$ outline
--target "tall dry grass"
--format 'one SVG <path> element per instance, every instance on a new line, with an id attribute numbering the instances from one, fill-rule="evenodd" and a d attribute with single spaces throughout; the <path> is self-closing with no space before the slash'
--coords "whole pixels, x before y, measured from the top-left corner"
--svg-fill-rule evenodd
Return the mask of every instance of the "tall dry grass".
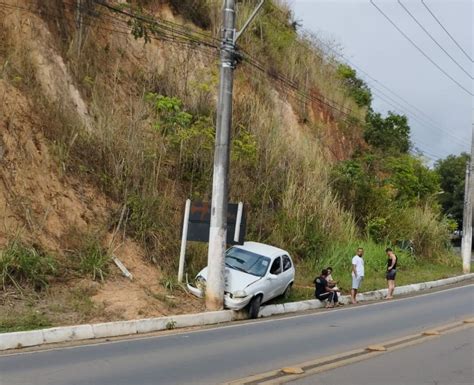
<path id="1" fill-rule="evenodd" d="M 69 112 L 42 99 L 39 92 L 31 93 L 49 123 L 45 128 L 47 135 L 60 154 L 64 172 L 75 173 L 95 184 L 119 204 L 120 210 L 111 214 L 111 226 L 120 226 L 143 245 L 149 258 L 166 270 L 174 271 L 177 259 L 183 202 L 187 197 L 209 200 L 212 153 L 198 142 L 180 140 L 177 145 L 155 127 L 161 116 L 144 97 L 149 92 L 181 99 L 184 110 L 195 118 L 214 122 L 218 70 L 215 59 L 191 49 L 153 42 L 140 51 L 131 37 L 110 35 L 92 27 L 84 38 L 81 52 L 70 50 L 68 66 L 88 103 L 94 122 L 93 130 L 85 131 Z M 236 73 L 233 131 L 234 142 L 230 174 L 230 200 L 247 202 L 249 210 L 249 231 L 247 239 L 264 241 L 286 248 L 300 261 L 313 265 L 325 257 L 340 256 L 348 244 L 352 247 L 358 242 L 356 226 L 350 213 L 344 211 L 330 187 L 329 162 L 325 154 L 325 146 L 317 134 L 317 128 L 328 124 L 308 105 L 302 106 L 265 76 L 257 76 L 240 66 Z M 314 90 L 353 110 L 356 117 L 364 114 L 345 93 L 333 68 L 313 40 L 303 40 L 285 26 L 278 28 L 272 18 L 275 14 L 265 14 L 247 34 L 241 45 L 274 69 L 285 73 L 308 90 Z M 434 217 L 425 214 L 426 223 L 420 233 L 420 250 L 438 235 Z M 189 160 L 203 162 L 209 172 L 197 183 L 188 177 Z M 240 3 L 243 18 L 255 4 L 247 0 Z M 218 17 L 215 11 L 211 16 L 214 28 Z M 414 211 L 411 218 L 421 220 L 420 215 Z M 412 231 L 419 231 L 406 219 Z M 204 250 L 198 247 L 196 253 L 202 255 Z M 306 124 L 300 124 L 303 113 Z"/>

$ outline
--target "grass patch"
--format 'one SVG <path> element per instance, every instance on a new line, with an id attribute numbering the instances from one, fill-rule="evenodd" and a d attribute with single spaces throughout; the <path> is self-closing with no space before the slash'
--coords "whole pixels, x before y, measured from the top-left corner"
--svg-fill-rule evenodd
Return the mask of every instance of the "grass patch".
<path id="1" fill-rule="evenodd" d="M 56 263 L 50 255 L 38 250 L 32 246 L 28 246 L 16 240 L 8 244 L 6 248 L 0 253 L 0 278 L 2 282 L 2 287 L 4 291 L 9 285 L 15 287 L 18 291 L 22 292 L 22 288 L 31 287 L 35 290 L 39 291 L 47 287 L 50 279 L 56 272 Z"/>
<path id="2" fill-rule="evenodd" d="M 78 251 L 74 256 L 78 271 L 82 274 L 90 277 L 94 280 L 104 281 L 109 272 L 109 267 L 111 259 L 109 254 L 102 247 L 98 238 L 90 237 L 86 242 L 83 248 Z"/>
<path id="3" fill-rule="evenodd" d="M 10 314 L 4 313 L 0 315 L 0 333 L 14 332 L 21 331 L 32 330 L 44 328 L 52 326 L 50 319 L 44 314 L 33 309 L 29 309 L 23 313 L 18 313 L 14 312 Z"/>

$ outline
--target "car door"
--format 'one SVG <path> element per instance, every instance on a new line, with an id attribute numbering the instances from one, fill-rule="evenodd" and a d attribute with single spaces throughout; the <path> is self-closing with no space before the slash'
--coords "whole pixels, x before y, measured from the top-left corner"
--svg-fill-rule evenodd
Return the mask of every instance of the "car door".
<path id="1" fill-rule="evenodd" d="M 266 281 L 266 285 L 264 297 L 264 301 L 267 301 L 277 296 L 280 289 L 282 276 L 281 277 L 282 271 L 282 261 L 280 255 L 273 260 L 273 261 L 267 274 Z"/>

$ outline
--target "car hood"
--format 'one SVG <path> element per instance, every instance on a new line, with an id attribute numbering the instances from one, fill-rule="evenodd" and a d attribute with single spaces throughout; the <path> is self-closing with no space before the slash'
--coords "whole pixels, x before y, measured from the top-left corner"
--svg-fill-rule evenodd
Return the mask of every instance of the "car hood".
<path id="1" fill-rule="evenodd" d="M 238 290 L 243 290 L 255 282 L 262 278 L 249 274 L 231 268 L 225 267 L 225 291 L 232 293 Z M 200 276 L 207 280 L 208 268 L 206 267 L 197 275 Z"/>

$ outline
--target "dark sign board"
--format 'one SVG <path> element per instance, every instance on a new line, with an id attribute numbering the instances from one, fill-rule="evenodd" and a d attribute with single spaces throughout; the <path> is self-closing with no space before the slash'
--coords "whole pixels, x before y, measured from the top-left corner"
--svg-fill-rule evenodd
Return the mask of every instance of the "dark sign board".
<path id="1" fill-rule="evenodd" d="M 210 216 L 211 204 L 207 202 L 192 202 L 189 217 L 187 241 L 209 242 Z M 228 203 L 227 224 L 227 244 L 243 244 L 245 239 L 246 227 L 246 220 L 245 205 L 243 208 L 240 226 L 239 241 L 237 242 L 234 241 L 235 229 L 237 220 L 238 208 L 238 204 Z"/>

